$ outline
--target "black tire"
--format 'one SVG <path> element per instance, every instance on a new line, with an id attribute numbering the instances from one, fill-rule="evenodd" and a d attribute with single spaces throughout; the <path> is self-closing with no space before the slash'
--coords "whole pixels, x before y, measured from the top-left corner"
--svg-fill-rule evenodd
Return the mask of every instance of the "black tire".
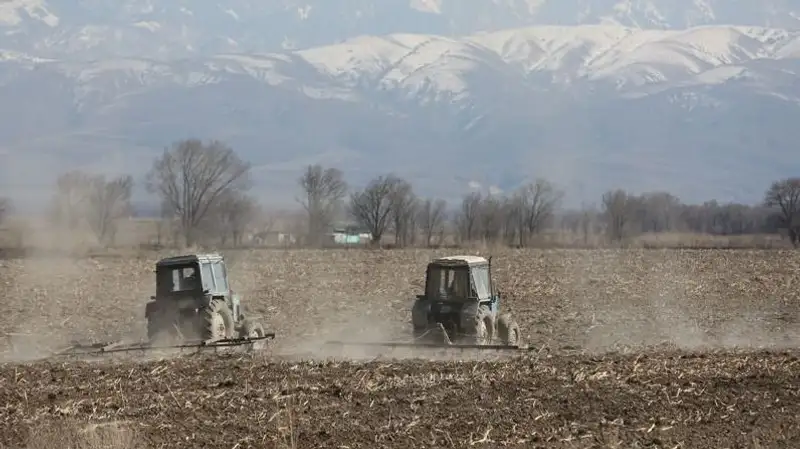
<path id="1" fill-rule="evenodd" d="M 428 316 L 430 308 L 430 302 L 425 300 L 416 299 L 412 306 L 411 313 L 411 323 L 413 328 L 418 329 L 424 329 L 428 327 Z"/>
<path id="2" fill-rule="evenodd" d="M 461 315 L 461 326 L 464 337 L 469 343 L 479 345 L 485 345 L 490 344 L 493 338 L 494 324 L 492 320 L 492 314 L 490 310 L 484 306 L 479 305 L 476 301 L 476 303 L 465 306 Z"/>
<path id="3" fill-rule="evenodd" d="M 265 333 L 261 324 L 250 320 L 245 320 L 242 327 L 242 331 L 240 335 L 241 338 L 263 337 Z"/>
<path id="4" fill-rule="evenodd" d="M 232 338 L 234 330 L 234 322 L 231 310 L 223 300 L 212 300 L 209 305 L 201 310 L 202 322 L 202 330 L 201 339 L 206 341 L 211 340 Z M 217 316 L 221 317 L 224 327 L 224 331 L 220 334 L 218 329 L 215 329 L 215 324 L 217 321 Z"/>
<path id="5" fill-rule="evenodd" d="M 521 335 L 518 324 L 507 314 L 503 314 L 498 319 L 497 325 L 498 331 L 498 335 L 503 344 L 515 346 L 521 345 Z"/>

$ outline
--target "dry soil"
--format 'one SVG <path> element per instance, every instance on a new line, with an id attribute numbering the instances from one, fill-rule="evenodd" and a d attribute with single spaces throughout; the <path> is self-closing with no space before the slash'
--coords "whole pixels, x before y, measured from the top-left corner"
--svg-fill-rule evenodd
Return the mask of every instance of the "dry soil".
<path id="1" fill-rule="evenodd" d="M 152 292 L 154 254 L 143 259 L 33 259 L 0 261 L 0 285 L 4 285 L 4 313 L 0 318 L 0 333 L 34 334 L 0 365 L 0 447 L 50 447 L 70 441 L 77 447 L 97 447 L 98 440 L 111 441 L 115 447 L 301 447 L 587 447 L 651 448 L 800 447 L 798 412 L 800 319 L 800 253 L 788 251 L 705 250 L 495 251 L 492 268 L 504 297 L 502 306 L 516 317 L 533 352 L 519 357 L 468 354 L 335 352 L 322 343 L 328 339 L 394 340 L 408 337 L 410 301 L 422 288 L 425 262 L 438 253 L 430 251 L 272 251 L 227 252 L 234 288 L 277 338 L 268 351 L 254 355 L 228 354 L 95 362 L 22 360 L 40 357 L 71 339 L 90 340 L 141 339 L 144 335 L 143 305 Z"/>

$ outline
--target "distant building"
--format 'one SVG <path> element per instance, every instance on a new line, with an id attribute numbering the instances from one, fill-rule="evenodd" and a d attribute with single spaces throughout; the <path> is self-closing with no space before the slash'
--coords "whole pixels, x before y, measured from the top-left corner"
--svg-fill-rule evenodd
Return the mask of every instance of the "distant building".
<path id="1" fill-rule="evenodd" d="M 297 239 L 295 235 L 291 233 L 275 231 L 261 231 L 263 232 L 256 233 L 250 236 L 250 243 L 257 246 L 292 246 L 297 243 Z"/>
<path id="2" fill-rule="evenodd" d="M 354 224 L 337 224 L 332 227 L 330 232 L 326 233 L 326 243 L 330 245 L 340 246 L 341 245 L 364 245 L 368 244 L 372 241 L 372 237 L 371 233 L 362 227 Z"/>

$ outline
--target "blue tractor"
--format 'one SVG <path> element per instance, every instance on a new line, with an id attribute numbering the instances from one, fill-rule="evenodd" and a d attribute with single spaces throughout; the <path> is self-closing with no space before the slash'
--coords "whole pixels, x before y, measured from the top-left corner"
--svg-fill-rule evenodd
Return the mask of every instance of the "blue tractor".
<path id="1" fill-rule="evenodd" d="M 227 269 L 224 258 L 218 254 L 194 254 L 163 258 L 156 263 L 156 293 L 146 305 L 145 314 L 148 338 L 151 342 L 157 340 L 194 340 L 209 341 L 228 340 L 238 338 L 262 338 L 265 334 L 262 325 L 246 317 L 239 295 L 234 293 L 229 285 Z"/>
<path id="2" fill-rule="evenodd" d="M 494 345 L 521 346 L 520 328 L 508 313 L 500 313 L 500 295 L 495 289 L 491 274 L 491 258 L 487 259 L 479 256 L 457 255 L 435 259 L 428 264 L 426 271 L 425 293 L 417 296 L 412 309 L 412 324 L 415 341 L 426 343 L 441 344 Z"/>
<path id="3" fill-rule="evenodd" d="M 70 357 L 167 348 L 198 350 L 205 348 L 215 349 L 243 346 L 247 349 L 254 349 L 264 343 L 255 343 L 276 337 L 274 333 L 265 333 L 262 325 L 250 317 L 246 317 L 241 299 L 230 287 L 225 260 L 220 254 L 193 254 L 169 257 L 159 260 L 155 266 L 156 293 L 145 306 L 145 316 L 147 323 L 147 341 L 137 343 L 105 342 L 85 344 L 74 341 L 69 347 L 50 355 Z"/>

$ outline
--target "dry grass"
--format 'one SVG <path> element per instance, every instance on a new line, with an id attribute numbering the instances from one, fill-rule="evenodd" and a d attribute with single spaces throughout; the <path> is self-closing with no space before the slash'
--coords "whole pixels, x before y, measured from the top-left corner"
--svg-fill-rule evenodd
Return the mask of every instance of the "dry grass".
<path id="1" fill-rule="evenodd" d="M 201 357 L 106 364 L 48 363 L 0 365 L 0 444 L 22 448 L 31 430 L 67 419 L 96 423 L 125 421 L 135 423 L 142 440 L 151 447 L 471 447 L 493 447 L 634 448 L 794 447 L 800 442 L 800 429 L 793 423 L 800 410 L 796 397 L 800 385 L 796 347 L 800 337 L 800 254 L 792 251 L 726 250 L 499 250 L 494 251 L 494 271 L 505 298 L 502 305 L 520 320 L 525 340 L 537 350 L 525 358 L 472 358 L 477 360 L 383 360 L 342 362 L 320 344 L 330 338 L 398 339 L 408 336 L 410 301 L 422 288 L 425 262 L 446 251 L 359 251 L 268 250 L 227 252 L 234 289 L 279 337 L 269 353 L 252 358 L 240 356 Z M 92 339 L 143 338 L 143 305 L 152 292 L 154 253 L 139 259 L 23 259 L 0 261 L 0 285 L 4 286 L 6 312 L 0 319 L 0 332 L 41 333 L 60 344 L 71 338 Z M 298 354 L 318 361 L 297 361 Z M 354 354 L 368 358 L 379 354 Z"/>
<path id="2" fill-rule="evenodd" d="M 138 437 L 135 431 L 127 423 L 115 421 L 96 424 L 85 424 L 76 420 L 66 419 L 61 421 L 53 421 L 36 428 L 30 433 L 25 449 L 50 449 L 54 448 L 73 449 L 144 449 L 148 447 Z M 60 412 L 64 414 L 64 409 Z"/>
<path id="3" fill-rule="evenodd" d="M 163 246 L 173 246 L 172 232 L 163 227 L 159 233 L 158 221 L 151 219 L 139 218 L 120 221 L 115 246 L 110 249 L 99 246 L 92 233 L 87 230 L 71 230 L 54 228 L 39 218 L 22 218 L 16 217 L 0 225 L 0 252 L 23 249 L 29 252 L 57 252 L 81 256 L 96 255 L 136 255 L 147 251 L 159 242 Z M 548 249 L 566 249 L 575 248 L 592 249 L 615 248 L 692 249 L 790 249 L 791 245 L 787 238 L 774 234 L 760 234 L 728 236 L 681 232 L 648 233 L 633 235 L 621 242 L 610 242 L 605 234 L 591 234 L 587 236 L 565 230 L 548 230 L 533 238 L 528 244 L 529 248 Z M 460 246 L 470 249 L 503 248 L 509 246 L 501 242 L 472 242 L 464 244 L 457 243 L 453 235 L 446 235 L 441 246 L 451 247 Z M 297 232 L 298 226 L 288 224 L 272 230 L 289 233 Z M 386 248 L 394 244 L 393 236 L 387 234 L 381 242 Z M 425 246 L 421 235 L 417 247 Z"/>

